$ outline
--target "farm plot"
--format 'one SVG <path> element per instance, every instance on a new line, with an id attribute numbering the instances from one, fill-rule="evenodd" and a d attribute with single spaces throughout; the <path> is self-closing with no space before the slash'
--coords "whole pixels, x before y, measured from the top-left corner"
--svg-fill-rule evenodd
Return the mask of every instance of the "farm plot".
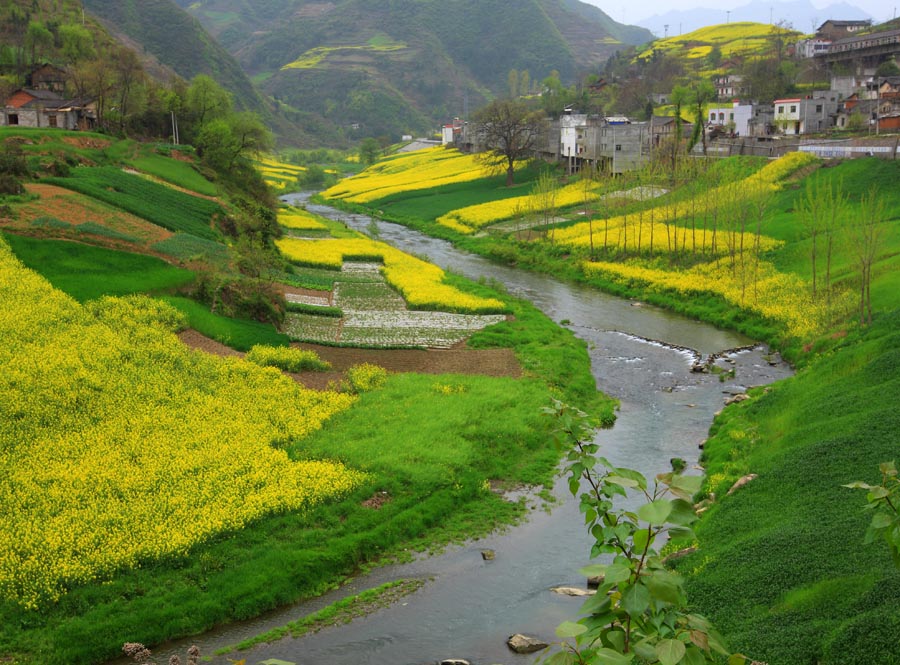
<path id="1" fill-rule="evenodd" d="M 342 283 L 340 276 L 336 278 L 332 304 L 343 312 L 343 317 L 338 319 L 306 313 L 302 314 L 288 313 L 284 331 L 296 340 L 373 347 L 414 347 L 449 348 L 463 341 L 474 332 L 506 319 L 505 315 L 472 315 L 441 312 L 407 310 L 405 300 L 384 281 L 380 264 L 368 262 L 346 262 L 340 274 L 354 280 Z"/>
<path id="2" fill-rule="evenodd" d="M 59 178 L 46 178 L 46 182 L 81 193 L 131 213 L 171 231 L 181 231 L 209 240 L 217 240 L 219 235 L 213 226 L 213 218 L 223 210 L 216 202 L 190 195 L 113 167 L 81 167 L 73 170 L 71 177 Z"/>

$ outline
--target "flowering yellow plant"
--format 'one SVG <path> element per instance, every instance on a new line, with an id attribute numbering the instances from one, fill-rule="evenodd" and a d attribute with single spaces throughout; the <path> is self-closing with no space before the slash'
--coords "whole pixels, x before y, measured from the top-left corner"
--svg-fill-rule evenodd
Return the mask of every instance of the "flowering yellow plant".
<path id="1" fill-rule="evenodd" d="M 148 298 L 106 299 L 87 309 L 20 264 L 0 240 L 0 414 L 0 589 L 0 597 L 33 610 L 60 597 L 69 586 L 92 582 L 145 561 L 181 554 L 217 533 L 237 529 L 270 512 L 301 509 L 348 491 L 363 480 L 360 474 L 330 461 L 293 462 L 280 446 L 303 439 L 334 414 L 351 406 L 353 396 L 307 391 L 275 369 L 259 367 L 240 359 L 221 359 L 187 349 L 170 331 L 181 319 Z"/>
<path id="2" fill-rule="evenodd" d="M 687 217 L 709 218 L 715 215 L 731 214 L 726 211 L 727 204 L 739 205 L 743 202 L 749 202 L 753 197 L 778 190 L 785 180 L 799 170 L 818 161 L 816 157 L 808 153 L 792 152 L 770 163 L 755 173 L 740 181 L 720 186 L 695 199 L 662 205 L 637 213 L 589 222 L 583 222 L 554 232 L 554 241 L 564 245 L 585 247 L 592 244 L 596 246 L 608 227 L 613 234 L 607 246 L 618 246 L 620 241 L 619 234 L 626 225 L 640 222 L 654 225 L 667 224 L 670 228 L 646 228 L 641 235 L 642 250 L 652 236 L 655 240 L 655 249 L 662 251 L 669 246 L 658 243 L 661 237 L 665 243 L 666 234 L 692 233 L 691 243 L 698 242 L 698 248 L 709 249 L 712 245 L 712 232 L 691 231 L 681 227 L 675 229 L 671 222 Z M 765 250 L 778 246 L 778 241 L 763 237 L 761 241 L 761 248 Z M 716 249 L 717 253 L 724 253 L 726 246 L 720 230 Z M 637 240 L 633 234 L 629 240 L 629 247 Z M 743 243 L 752 243 L 752 239 L 744 235 Z M 709 221 L 705 228 L 711 229 L 713 222 Z M 728 224 L 717 221 L 721 229 Z M 739 234 L 735 243 L 740 244 L 741 238 Z"/>
<path id="3" fill-rule="evenodd" d="M 317 230 L 326 229 L 327 227 L 319 218 L 305 210 L 300 208 L 287 208 L 279 211 L 277 217 L 278 224 L 283 227 L 298 230 Z"/>
<path id="4" fill-rule="evenodd" d="M 484 169 L 472 155 L 462 153 L 454 149 L 436 147 L 423 150 L 400 154 L 384 159 L 357 175 L 342 181 L 324 192 L 323 197 L 331 199 L 339 199 L 360 203 L 370 202 L 400 192 L 431 188 L 454 183 L 469 181 L 484 177 Z"/>
<path id="5" fill-rule="evenodd" d="M 745 256 L 743 260 L 738 256 L 734 270 L 728 260 L 701 264 L 685 270 L 660 270 L 633 263 L 591 262 L 583 264 L 586 275 L 599 275 L 626 283 L 661 290 L 673 290 L 682 295 L 709 293 L 719 295 L 732 304 L 755 312 L 782 324 L 790 334 L 802 339 L 807 339 L 817 333 L 828 320 L 829 312 L 825 304 L 812 298 L 809 286 L 798 276 L 779 272 L 772 264 L 764 261 L 754 262 L 753 257 Z M 838 303 L 836 307 L 844 307 L 847 303 Z"/>
<path id="6" fill-rule="evenodd" d="M 479 297 L 465 293 L 443 282 L 446 274 L 439 267 L 406 254 L 386 244 L 365 238 L 308 240 L 293 238 L 282 238 L 275 242 L 287 258 L 298 263 L 335 269 L 340 269 L 345 260 L 354 258 L 380 261 L 384 263 L 383 273 L 386 281 L 398 291 L 413 309 L 433 309 L 469 313 L 489 313 L 505 311 L 503 303 L 496 299 Z"/>

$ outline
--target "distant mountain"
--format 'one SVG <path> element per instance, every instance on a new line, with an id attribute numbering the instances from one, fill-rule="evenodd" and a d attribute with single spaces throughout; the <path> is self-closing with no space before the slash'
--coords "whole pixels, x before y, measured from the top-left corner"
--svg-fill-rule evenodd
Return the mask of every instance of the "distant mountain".
<path id="1" fill-rule="evenodd" d="M 555 70 L 568 83 L 582 73 L 596 69 L 624 44 L 642 44 L 653 38 L 647 29 L 618 24 L 598 8 L 575 0 L 364 0 L 176 0 L 201 21 L 213 36 L 228 49 L 263 90 L 299 117 L 322 118 L 318 131 L 348 136 L 389 135 L 425 131 L 506 91 L 510 70 L 528 70 L 531 81 L 539 81 Z"/>
<path id="2" fill-rule="evenodd" d="M 753 2 L 729 11 L 719 8 L 698 8 L 689 10 L 671 11 L 640 21 L 639 25 L 649 30 L 659 37 L 675 36 L 693 31 L 702 27 L 728 22 L 786 23 L 790 27 L 803 33 L 813 33 L 818 26 L 829 19 L 860 20 L 873 18 L 868 14 L 846 2 L 831 4 L 823 8 L 817 8 L 808 0 L 794 0 L 789 2 Z"/>

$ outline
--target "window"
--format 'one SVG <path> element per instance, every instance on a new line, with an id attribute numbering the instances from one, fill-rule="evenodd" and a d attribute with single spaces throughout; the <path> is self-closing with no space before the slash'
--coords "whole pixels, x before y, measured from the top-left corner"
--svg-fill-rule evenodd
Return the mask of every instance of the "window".
<path id="1" fill-rule="evenodd" d="M 778 112 L 779 114 L 783 114 L 784 112 L 784 106 L 782 105 L 781 104 L 778 108 Z"/>
<path id="2" fill-rule="evenodd" d="M 729 114 L 729 121 L 732 122 L 734 121 L 734 114 L 733 112 Z"/>
<path id="3" fill-rule="evenodd" d="M 790 108 L 790 113 L 796 113 L 797 109 L 797 106 L 795 105 L 791 105 Z"/>
<path id="4" fill-rule="evenodd" d="M 616 144 L 615 147 L 615 151 L 620 152 L 618 151 L 622 151 L 622 145 L 620 144 Z"/>
<path id="5" fill-rule="evenodd" d="M 819 104 L 817 105 L 816 106 L 816 113 L 822 113 L 823 107 L 823 105 Z"/>
<path id="6" fill-rule="evenodd" d="M 52 115 L 48 115 L 48 121 L 49 127 L 55 128 L 58 127 L 57 116 L 54 114 L 50 114 Z"/>
<path id="7" fill-rule="evenodd" d="M 18 114 L 9 114 L 8 119 L 8 125 L 18 125 L 19 123 L 19 118 Z"/>

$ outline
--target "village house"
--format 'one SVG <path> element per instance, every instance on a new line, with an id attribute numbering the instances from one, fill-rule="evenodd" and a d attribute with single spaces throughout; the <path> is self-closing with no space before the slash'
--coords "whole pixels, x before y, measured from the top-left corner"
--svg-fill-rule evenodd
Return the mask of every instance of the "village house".
<path id="1" fill-rule="evenodd" d="M 840 102 L 838 93 L 832 91 L 828 91 L 814 94 L 805 98 L 793 98 L 774 100 L 774 123 L 780 133 L 787 135 L 797 135 L 822 132 L 834 126 L 837 116 Z"/>
<path id="2" fill-rule="evenodd" d="M 819 37 L 814 37 L 809 39 L 799 40 L 795 45 L 794 54 L 799 58 L 808 59 L 823 55 L 827 53 L 829 48 L 832 43 L 832 40 Z"/>
<path id="3" fill-rule="evenodd" d="M 833 41 L 854 36 L 860 31 L 871 27 L 873 21 L 869 20 L 835 20 L 829 19 L 822 24 L 816 31 L 816 37 L 823 39 Z"/>
<path id="4" fill-rule="evenodd" d="M 719 101 L 730 100 L 747 94 L 747 89 L 740 74 L 729 73 L 715 77 L 714 83 Z"/>
<path id="5" fill-rule="evenodd" d="M 753 116 L 753 104 L 742 104 L 736 99 L 730 105 L 726 105 L 708 108 L 708 128 L 722 130 L 733 135 L 744 137 L 750 135 L 750 121 Z"/>
<path id="6" fill-rule="evenodd" d="M 649 138 L 654 149 L 659 146 L 668 139 L 676 137 L 676 119 L 672 116 L 653 116 L 650 121 Z M 689 137 L 693 130 L 693 124 L 681 119 L 681 133 L 682 137 Z"/>
<path id="7" fill-rule="evenodd" d="M 0 114 L 0 126 L 10 126 L 56 128 L 71 130 L 88 130 L 94 128 L 96 121 L 96 105 L 92 99 L 68 99 L 52 89 L 18 89 L 6 100 Z"/>

